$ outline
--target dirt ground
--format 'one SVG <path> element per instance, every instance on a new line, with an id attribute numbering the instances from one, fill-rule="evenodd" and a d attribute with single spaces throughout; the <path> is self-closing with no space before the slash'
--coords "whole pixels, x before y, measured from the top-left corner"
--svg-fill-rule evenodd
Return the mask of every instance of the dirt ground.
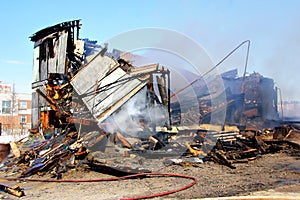
<path id="1" fill-rule="evenodd" d="M 248 163 L 242 163 L 236 164 L 237 169 L 233 169 L 210 162 L 206 162 L 195 166 L 184 166 L 173 165 L 167 166 L 159 170 L 160 172 L 181 174 L 196 177 L 197 183 L 190 188 L 182 191 L 158 198 L 169 199 L 192 199 L 233 196 L 256 195 L 274 195 L 278 192 L 288 194 L 300 199 L 300 152 L 288 153 L 280 152 L 282 153 L 268 154 L 261 157 Z M 0 181 L 4 184 L 11 185 L 17 185 L 24 188 L 26 196 L 19 198 L 13 196 L 6 193 L 0 193 L 1 199 L 21 199 L 25 200 L 50 199 L 67 199 L 73 200 L 77 198 L 86 199 L 115 199 L 135 197 L 159 193 L 180 188 L 192 182 L 192 180 L 179 178 L 167 177 L 150 177 L 152 178 L 133 179 L 111 182 L 81 183 L 51 183 L 29 182 L 14 182 Z M 72 170 L 63 174 L 63 179 L 86 179 L 107 178 L 112 176 L 93 171 L 85 170 Z M 40 178 L 46 178 L 45 176 Z"/>

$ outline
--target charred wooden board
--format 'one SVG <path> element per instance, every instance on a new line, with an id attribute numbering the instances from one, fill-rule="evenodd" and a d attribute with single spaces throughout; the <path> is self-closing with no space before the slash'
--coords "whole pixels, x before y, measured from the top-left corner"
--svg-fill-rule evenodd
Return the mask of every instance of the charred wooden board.
<path id="1" fill-rule="evenodd" d="M 11 187 L 1 184 L 0 185 L 0 191 L 4 191 L 5 192 L 13 195 L 17 197 L 20 197 L 25 196 L 25 193 L 23 189 L 18 186 Z"/>
<path id="2" fill-rule="evenodd" d="M 142 173 L 149 173 L 152 172 L 148 170 L 135 168 L 135 169 L 129 167 L 121 166 L 116 167 L 114 166 L 110 166 L 105 164 L 99 163 L 89 162 L 88 165 L 89 166 L 91 170 L 107 174 L 115 176 L 123 176 L 135 174 Z"/>

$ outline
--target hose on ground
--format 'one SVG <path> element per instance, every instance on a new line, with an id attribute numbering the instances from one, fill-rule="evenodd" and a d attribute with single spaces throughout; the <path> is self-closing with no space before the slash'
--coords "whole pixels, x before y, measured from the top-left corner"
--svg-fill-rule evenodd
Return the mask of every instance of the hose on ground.
<path id="1" fill-rule="evenodd" d="M 81 179 L 83 180 L 77 179 L 68 179 L 64 180 L 62 179 L 58 180 L 54 179 L 45 179 L 25 178 L 18 178 L 0 177 L 0 180 L 15 181 L 46 182 L 57 182 L 62 183 L 62 182 L 66 183 L 93 182 L 115 181 L 119 181 L 127 179 L 131 179 L 136 178 L 143 177 L 143 178 L 156 176 L 167 177 L 174 177 L 187 179 L 191 179 L 192 181 L 191 183 L 180 188 L 163 192 L 159 193 L 141 196 L 134 197 L 130 198 L 120 198 L 123 200 L 128 200 L 145 199 L 164 196 L 178 192 L 189 188 L 196 184 L 197 181 L 195 177 L 179 174 L 165 173 L 154 172 L 150 173 L 141 173 L 130 175 L 119 177 L 104 178 L 94 179 Z"/>

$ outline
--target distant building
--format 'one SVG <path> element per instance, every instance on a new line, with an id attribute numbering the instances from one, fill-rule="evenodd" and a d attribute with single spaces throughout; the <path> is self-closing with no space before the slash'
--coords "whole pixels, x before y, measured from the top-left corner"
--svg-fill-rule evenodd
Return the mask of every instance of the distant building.
<path id="1" fill-rule="evenodd" d="M 27 130 L 31 128 L 31 94 L 15 93 L 14 90 L 10 84 L 4 84 L 0 80 L 0 133 L 3 135 L 17 134 L 21 134 L 27 132 Z"/>
<path id="2" fill-rule="evenodd" d="M 282 108 L 279 108 L 281 117 L 283 117 L 285 119 L 291 119 L 300 120 L 300 101 L 283 101 L 282 104 Z"/>

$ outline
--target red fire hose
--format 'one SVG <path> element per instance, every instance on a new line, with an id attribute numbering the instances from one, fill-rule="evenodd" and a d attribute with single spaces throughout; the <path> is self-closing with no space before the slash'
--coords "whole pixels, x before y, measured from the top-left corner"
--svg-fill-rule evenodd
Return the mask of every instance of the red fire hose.
<path id="1" fill-rule="evenodd" d="M 113 181 L 117 181 L 134 178 L 143 177 L 159 176 L 164 177 L 173 177 L 189 179 L 193 180 L 191 183 L 183 187 L 176 189 L 163 192 L 149 195 L 135 197 L 129 198 L 120 198 L 123 200 L 127 200 L 144 199 L 158 197 L 167 195 L 181 191 L 189 188 L 196 184 L 197 181 L 195 177 L 188 176 L 186 175 L 178 174 L 162 173 L 154 172 L 152 173 L 141 173 L 130 175 L 119 177 L 108 178 L 92 179 L 89 180 L 85 179 L 82 180 L 76 179 L 57 180 L 53 179 L 44 179 L 24 178 L 14 178 L 0 177 L 0 180 L 17 181 L 21 181 L 42 182 L 77 182 L 75 183 L 82 182 L 94 182 Z"/>

